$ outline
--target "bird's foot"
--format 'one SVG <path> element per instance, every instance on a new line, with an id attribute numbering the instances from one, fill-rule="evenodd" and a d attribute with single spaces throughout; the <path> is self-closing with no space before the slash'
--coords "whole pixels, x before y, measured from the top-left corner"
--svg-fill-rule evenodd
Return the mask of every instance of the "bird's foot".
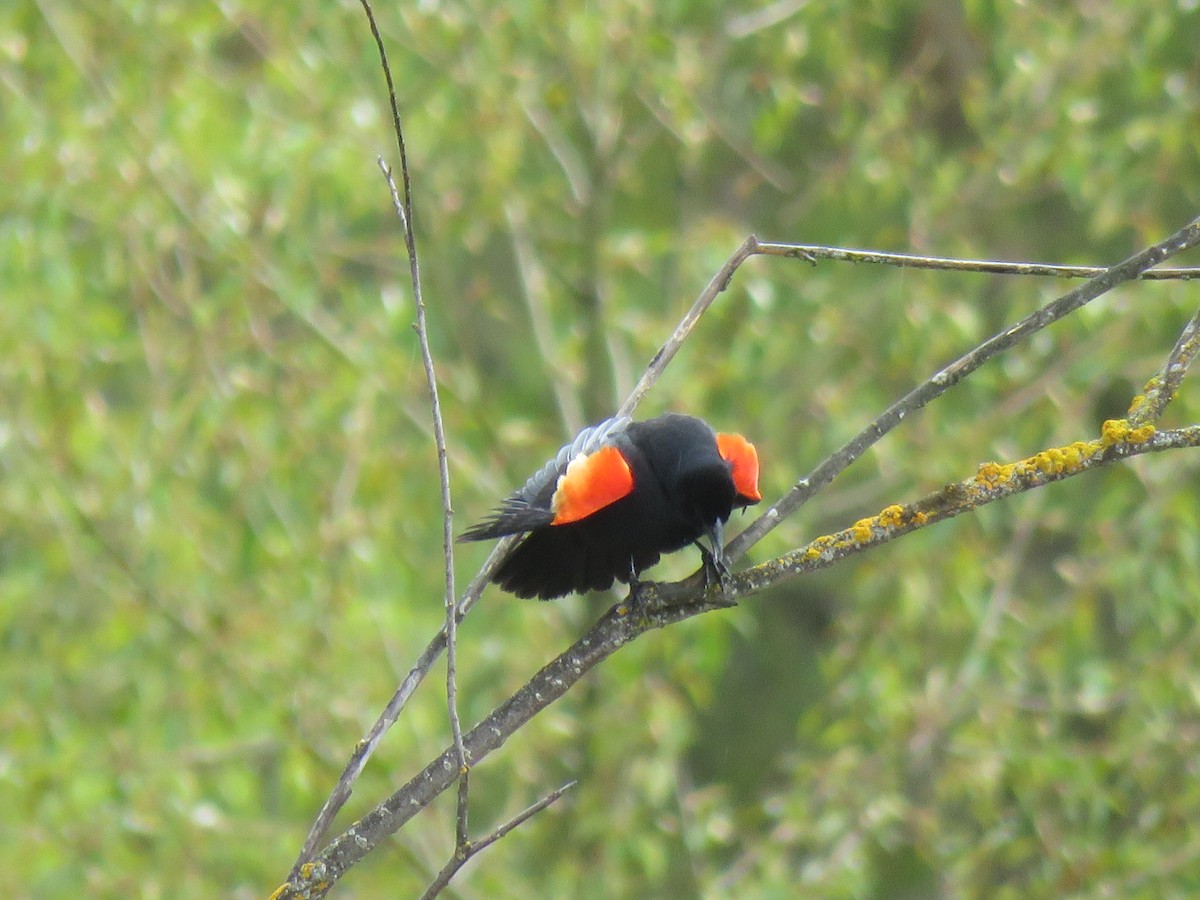
<path id="1" fill-rule="evenodd" d="M 631 559 L 630 569 L 626 581 L 629 591 L 623 605 L 627 614 L 646 615 L 648 602 L 644 595 L 643 587 L 645 583 L 640 580 Z"/>
<path id="2" fill-rule="evenodd" d="M 713 554 L 708 548 L 697 542 L 702 558 L 702 567 L 705 592 L 715 586 L 719 587 L 720 595 L 720 604 L 726 606 L 737 606 L 736 601 L 727 598 L 731 585 L 731 573 L 727 562 L 723 554 L 719 556 Z"/>
<path id="3" fill-rule="evenodd" d="M 643 602 L 642 589 L 643 583 L 637 576 L 636 572 L 631 570 L 627 584 L 629 589 L 628 599 L 631 604 L 635 606 L 641 606 Z"/>

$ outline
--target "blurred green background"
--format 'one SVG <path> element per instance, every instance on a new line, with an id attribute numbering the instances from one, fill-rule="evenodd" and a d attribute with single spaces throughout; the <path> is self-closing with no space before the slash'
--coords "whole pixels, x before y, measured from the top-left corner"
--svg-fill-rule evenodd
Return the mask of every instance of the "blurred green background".
<path id="1" fill-rule="evenodd" d="M 4 897 L 263 897 L 282 879 L 344 760 L 441 620 L 437 471 L 401 238 L 375 156 L 395 159 L 377 53 L 356 2 L 15 1 L 0 9 L 0 886 Z M 415 185 L 418 237 L 451 452 L 457 530 L 482 515 L 584 422 L 608 415 L 710 276 L 745 236 L 936 254 L 1100 264 L 1113 262 L 1175 230 L 1200 211 L 1200 13 L 1195 2 L 1056 4 L 949 2 L 495 4 L 430 0 L 377 6 L 404 112 Z M 581 781 L 568 798 L 484 854 L 455 881 L 453 897 L 1191 897 L 1200 894 L 1200 683 L 1198 458 L 1185 451 L 1115 466 L 939 526 L 732 609 L 650 635 L 620 653 L 475 771 L 473 824 L 480 833 L 571 777 Z M 1065 283 L 756 259 L 745 265 L 640 412 L 691 411 L 757 442 L 769 500 L 939 365 L 1063 291 Z M 1128 285 L 1018 348 L 907 422 L 750 554 L 762 559 L 999 460 L 1094 436 L 1158 367 L 1199 298 L 1194 284 Z M 607 599 L 534 604 L 491 591 L 460 632 L 460 694 L 464 722 L 473 723 L 584 630 Z M 451 850 L 453 808 L 447 796 L 345 878 L 337 897 L 415 897 Z M 403 782 L 448 741 L 440 676 L 429 679 L 368 768 L 340 826 Z M 1167 424 L 1200 419 L 1196 386 L 1187 382 Z M 488 551 L 474 544 L 458 550 L 462 584 Z M 654 575 L 686 575 L 698 560 L 684 552 Z"/>

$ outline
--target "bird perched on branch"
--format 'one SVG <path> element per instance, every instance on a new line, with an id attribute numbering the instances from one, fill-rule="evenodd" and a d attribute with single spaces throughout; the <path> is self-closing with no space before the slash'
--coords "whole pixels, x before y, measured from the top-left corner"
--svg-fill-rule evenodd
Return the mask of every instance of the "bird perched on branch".
<path id="1" fill-rule="evenodd" d="M 695 417 L 672 413 L 642 422 L 616 417 L 584 430 L 485 520 L 464 532 L 459 541 L 484 540 L 519 534 L 526 535 L 504 558 L 490 580 L 518 596 L 551 599 L 573 592 L 608 589 L 616 579 L 636 586 L 638 574 L 658 561 L 661 555 L 694 543 L 700 548 L 706 564 L 722 576 L 727 573 L 722 530 L 733 509 L 760 502 L 756 448 L 739 434 L 716 434 L 708 424 Z M 698 542 L 701 536 L 709 537 L 711 553 Z"/>

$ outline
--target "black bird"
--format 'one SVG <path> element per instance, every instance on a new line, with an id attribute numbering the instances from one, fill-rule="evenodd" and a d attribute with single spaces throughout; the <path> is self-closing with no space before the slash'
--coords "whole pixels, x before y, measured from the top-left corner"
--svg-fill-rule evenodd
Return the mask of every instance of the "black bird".
<path id="1" fill-rule="evenodd" d="M 757 452 L 741 434 L 717 434 L 706 422 L 691 416 L 671 413 L 638 423 L 626 417 L 610 419 L 584 430 L 485 520 L 464 532 L 459 541 L 484 540 L 525 533 L 492 574 L 492 581 L 520 597 L 556 598 L 572 592 L 608 589 L 616 579 L 635 584 L 639 573 L 657 562 L 662 555 L 696 542 L 707 534 L 713 550 L 705 560 L 724 573 L 723 527 L 734 508 L 759 503 Z"/>

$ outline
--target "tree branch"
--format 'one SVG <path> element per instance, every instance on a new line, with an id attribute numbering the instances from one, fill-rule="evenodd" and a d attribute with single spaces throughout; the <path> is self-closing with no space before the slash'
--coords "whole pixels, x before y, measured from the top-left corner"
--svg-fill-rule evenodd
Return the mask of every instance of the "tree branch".
<path id="1" fill-rule="evenodd" d="M 1129 414 L 1130 421 L 1135 427 L 1156 422 L 1172 399 L 1200 348 L 1200 310 L 1184 328 L 1162 368 L 1146 385 L 1143 394 L 1133 400 Z"/>
<path id="2" fill-rule="evenodd" d="M 908 506 L 892 506 L 837 533 L 820 537 L 777 559 L 731 575 L 723 596 L 718 585 L 706 589 L 702 572 L 675 584 L 642 583 L 637 608 L 623 601 L 612 606 L 590 630 L 463 737 L 470 757 L 478 764 L 538 713 L 560 698 L 590 670 L 643 634 L 729 605 L 789 579 L 830 566 L 842 558 L 891 541 L 910 532 L 1006 498 L 1142 454 L 1200 445 L 1200 426 L 1156 433 L 1151 425 L 1132 430 L 1124 419 L 1107 423 L 1101 438 L 1047 451 L 1013 464 L 985 463 L 973 477 L 945 487 Z M 322 898 L 346 871 L 457 780 L 456 751 L 452 745 L 391 796 L 360 819 L 301 870 L 300 877 L 278 888 L 274 898 Z"/>
<path id="3" fill-rule="evenodd" d="M 1161 433 L 1151 425 L 1110 419 L 1096 439 L 1049 449 L 1012 464 L 983 463 L 972 477 L 946 486 L 907 506 L 893 505 L 834 534 L 818 537 L 802 548 L 732 576 L 723 596 L 718 588 L 707 589 L 701 572 L 678 584 L 642 584 L 640 605 L 633 610 L 624 602 L 614 605 L 581 639 L 538 673 L 526 685 L 462 738 L 475 761 L 498 748 L 538 712 L 565 694 L 586 672 L 645 632 L 723 607 L 791 578 L 835 564 L 838 560 L 996 501 L 1081 474 L 1098 467 L 1146 453 L 1200 446 L 1200 425 Z M 407 784 L 332 843 L 315 862 L 277 891 L 277 897 L 321 896 L 352 865 L 455 781 L 455 747 L 451 747 Z M 1200 312 L 1187 323 L 1163 367 L 1177 387 L 1194 356 Z M 1131 413 L 1146 406 L 1145 398 L 1136 398 Z"/>
<path id="4" fill-rule="evenodd" d="M 1108 269 L 965 354 L 897 402 L 799 482 L 730 543 L 727 552 L 736 559 L 843 470 L 912 411 L 919 409 L 997 354 L 1126 281 L 1142 276 L 1153 266 L 1200 242 L 1200 218 L 1165 240 Z M 620 408 L 621 415 L 632 411 L 653 385 L 706 310 L 727 285 L 739 266 L 765 245 L 769 254 L 810 259 L 810 250 L 831 252 L 829 258 L 844 258 L 833 254 L 836 248 L 812 248 L 807 245 L 762 244 L 752 235 L 740 246 L 702 292 L 669 339 L 652 360 L 632 394 Z M 428 644 L 366 738 L 357 745 L 338 784 L 318 819 L 326 819 L 325 829 L 349 796 L 351 786 L 387 729 L 395 722 L 405 704 L 446 646 L 445 625 Z M 475 605 L 492 572 L 517 538 L 500 540 L 458 603 L 455 624 Z M 756 578 L 767 579 L 754 590 L 823 566 L 784 558 L 764 566 L 780 566 L 777 570 L 752 569 Z M 1199 345 L 1194 324 L 1182 335 L 1172 356 L 1190 359 Z M 837 553 L 824 564 L 830 564 L 852 551 L 844 538 L 824 550 Z M 687 597 L 695 576 L 667 594 L 669 598 Z M 1168 449 L 1165 435 L 1156 435 L 1144 450 Z M 1177 384 L 1184 371 L 1169 360 L 1164 369 L 1175 373 L 1169 383 Z M 724 605 L 710 600 L 694 607 L 693 615 Z M 479 762 L 468 736 L 464 736 L 464 749 L 474 762 Z M 1179 446 L 1193 446 L 1180 436 L 1187 432 L 1172 432 Z M 966 507 L 951 513 L 948 505 L 938 519 L 966 511 Z M 891 534 L 888 541 L 912 528 Z M 612 645 L 606 656 L 624 644 Z M 846 257 L 863 251 L 845 251 Z"/>
<path id="5" fill-rule="evenodd" d="M 539 674 L 527 688 L 559 665 L 535 707 L 519 704 L 520 692 L 465 736 L 458 721 L 455 682 L 457 625 L 476 603 L 492 572 L 517 539 L 501 540 L 459 600 L 454 587 L 452 515 L 446 449 L 433 363 L 428 343 L 412 219 L 411 183 L 393 78 L 369 0 L 360 0 L 377 46 L 385 76 L 403 175 L 403 199 L 380 159 L 404 232 L 417 312 L 416 327 L 429 389 L 442 490 L 446 621 L 418 659 L 365 739 L 356 746 L 339 780 L 313 825 L 287 882 L 276 894 L 283 896 L 305 884 L 321 897 L 348 866 L 408 819 L 387 807 L 404 789 L 328 847 L 314 863 L 308 863 L 372 753 L 443 650 L 447 650 L 447 705 L 454 745 L 414 781 L 432 790 L 429 800 L 457 778 L 460 786 L 456 820 L 456 859 L 468 853 L 467 776 L 470 766 L 512 734 L 496 722 L 516 728 L 567 690 L 585 672 L 638 634 L 728 604 L 721 598 L 704 598 L 696 577 L 675 585 L 651 586 L 637 629 L 614 628 L 625 607 L 615 606 L 582 640 Z M 741 264 L 752 255 L 841 260 L 919 268 L 1011 274 L 1091 277 L 1089 281 L 975 348 L 902 398 L 797 484 L 732 541 L 726 551 L 736 559 L 841 472 L 911 412 L 922 407 L 997 354 L 1127 280 L 1135 278 L 1194 278 L 1200 269 L 1149 270 L 1153 266 L 1200 241 L 1200 219 L 1166 240 L 1109 269 L 940 258 L 795 244 L 763 243 L 750 235 L 713 278 L 651 362 L 618 414 L 632 413 Z M 1200 343 L 1200 314 L 1189 323 L 1162 371 L 1130 410 L 1130 422 L 1112 423 L 1099 442 L 1081 442 L 1005 467 L 987 463 L 972 480 L 951 486 L 909 507 L 888 507 L 881 514 L 735 577 L 731 596 L 746 595 L 868 547 L 1015 492 L 1035 487 L 1135 453 L 1196 444 L 1191 430 L 1154 434 L 1152 425 L 1170 401 Z M 445 779 L 433 777 L 432 768 L 441 765 Z M 453 771 L 442 765 L 452 752 Z M 372 837 L 363 840 L 369 818 Z"/>
<path id="6" fill-rule="evenodd" d="M 786 495 L 768 508 L 729 544 L 727 552 L 732 559 L 737 559 L 783 520 L 795 511 L 911 413 L 925 406 L 993 357 L 1123 283 L 1137 277 L 1159 263 L 1200 243 L 1200 217 L 1168 238 L 1109 268 L 979 345 L 935 374 L 895 403 L 838 450 L 795 484 Z M 807 254 L 809 249 L 797 246 L 792 249 Z"/>
<path id="7" fill-rule="evenodd" d="M 467 861 L 557 801 L 569 790 L 575 786 L 576 782 L 571 781 L 550 793 L 481 839 L 458 847 L 427 889 L 421 896 L 421 900 L 431 900 L 443 890 Z"/>

